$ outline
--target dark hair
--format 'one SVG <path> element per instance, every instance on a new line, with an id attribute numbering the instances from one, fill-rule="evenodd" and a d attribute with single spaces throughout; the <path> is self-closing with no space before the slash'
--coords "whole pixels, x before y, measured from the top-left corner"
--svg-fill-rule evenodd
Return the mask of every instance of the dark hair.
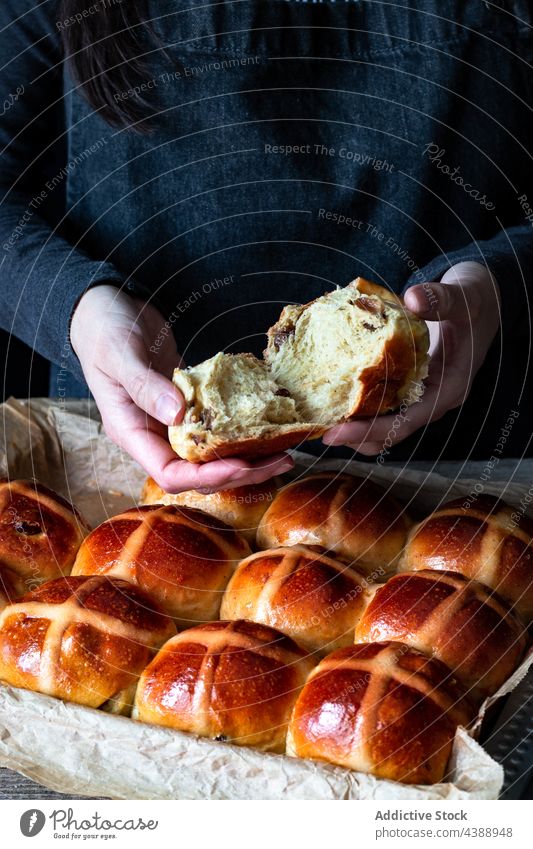
<path id="1" fill-rule="evenodd" d="M 61 34 L 64 51 L 74 79 L 88 102 L 106 121 L 114 126 L 125 127 L 135 124 L 135 129 L 147 132 L 148 126 L 145 121 L 155 111 L 154 107 L 139 94 L 122 98 L 117 95 L 136 88 L 146 80 L 148 63 L 145 55 L 149 49 L 148 44 L 154 40 L 154 33 L 147 20 L 145 0 L 100 0 L 97 11 L 89 15 L 83 14 L 87 7 L 87 0 L 60 0 L 58 26 Z"/>

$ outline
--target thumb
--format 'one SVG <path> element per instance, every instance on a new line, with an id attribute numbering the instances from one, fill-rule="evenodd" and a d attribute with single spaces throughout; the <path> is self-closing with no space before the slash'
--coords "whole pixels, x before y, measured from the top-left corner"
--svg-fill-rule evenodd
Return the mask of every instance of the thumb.
<path id="1" fill-rule="evenodd" d="M 420 318 L 430 321 L 454 320 L 455 322 L 471 320 L 472 314 L 472 309 L 474 305 L 469 303 L 468 290 L 456 282 L 443 282 L 438 283 L 432 282 L 418 284 L 408 289 L 404 297 L 404 302 L 408 309 Z"/>
<path id="2" fill-rule="evenodd" d="M 182 395 L 173 383 L 138 357 L 130 354 L 123 359 L 114 377 L 123 386 L 135 404 L 153 418 L 165 425 L 169 426 L 180 423 L 185 411 L 185 402 Z"/>

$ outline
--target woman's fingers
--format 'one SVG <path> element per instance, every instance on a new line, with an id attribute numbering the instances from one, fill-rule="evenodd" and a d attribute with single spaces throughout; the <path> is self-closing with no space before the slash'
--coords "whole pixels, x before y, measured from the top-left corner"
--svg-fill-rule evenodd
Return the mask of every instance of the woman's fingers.
<path id="1" fill-rule="evenodd" d="M 99 375 L 124 388 L 135 404 L 148 415 L 167 426 L 181 421 L 185 407 L 184 399 L 169 378 L 171 370 L 167 361 L 175 357 L 175 366 L 180 362 L 173 339 L 169 341 L 169 332 L 159 340 L 157 335 L 165 326 L 164 320 L 157 310 L 149 304 L 145 304 L 110 286 L 102 285 L 85 293 L 73 315 L 71 329 L 72 344 L 79 358 L 87 381 L 92 391 Z M 168 378 L 150 366 L 150 347 L 156 352 L 163 351 Z M 107 412 L 105 408 L 101 412 L 105 416 Z"/>
<path id="2" fill-rule="evenodd" d="M 363 454 L 374 455 L 379 453 L 385 443 L 394 444 L 406 438 L 418 429 L 440 418 L 449 410 L 459 405 L 462 401 L 460 376 L 442 382 L 443 365 L 439 356 L 431 364 L 426 387 L 421 400 L 407 407 L 403 406 L 395 413 L 382 416 L 377 416 L 372 419 L 360 419 L 337 426 L 331 429 L 324 435 L 323 440 L 327 445 L 341 445 L 346 444 Z"/>
<path id="3" fill-rule="evenodd" d="M 404 301 L 409 310 L 419 317 L 428 321 L 440 321 L 449 320 L 465 322 L 471 317 L 474 306 L 472 299 L 467 297 L 466 289 L 456 283 L 429 283 L 417 284 L 406 291 Z"/>
<path id="4" fill-rule="evenodd" d="M 383 447 L 383 443 L 375 443 L 364 443 L 353 445 L 347 445 L 351 448 L 356 452 L 365 456 L 376 456 L 382 451 Z"/>
<path id="5" fill-rule="evenodd" d="M 212 491 L 265 481 L 274 475 L 288 471 L 295 464 L 287 454 L 278 454 L 249 462 L 240 458 L 229 458 L 203 464 L 193 464 L 178 458 L 169 444 L 167 426 L 179 423 L 183 418 L 185 403 L 182 395 L 169 379 L 174 367 L 182 364 L 168 326 L 154 307 L 131 298 L 109 286 L 101 286 L 84 294 L 75 312 L 71 329 L 73 345 L 82 365 L 86 379 L 100 411 L 106 433 L 118 445 L 132 456 L 166 492 L 178 492 L 193 489 Z M 95 328 L 92 339 L 87 332 L 87 327 Z M 151 365 L 151 356 L 157 368 Z"/>
<path id="6" fill-rule="evenodd" d="M 500 309 L 500 296 L 498 284 L 487 268 L 479 263 L 470 261 L 457 264 L 448 269 L 439 283 L 427 282 L 410 287 L 405 294 L 404 301 L 407 307 L 418 316 L 428 321 L 443 321 L 448 320 L 461 325 L 474 325 L 483 313 L 498 316 Z"/>
<path id="7" fill-rule="evenodd" d="M 145 342 L 134 328 L 131 332 L 119 334 L 108 346 L 107 356 L 99 367 L 111 380 L 125 389 L 128 395 L 137 407 L 159 422 L 168 426 L 176 424 L 182 420 L 185 409 L 185 403 L 182 395 L 169 378 L 153 368 L 149 361 Z"/>
<path id="8" fill-rule="evenodd" d="M 253 483 L 260 483 L 277 474 L 282 474 L 292 468 L 294 462 L 286 455 L 277 455 L 273 457 L 267 457 L 252 463 L 236 458 L 223 459 L 201 464 L 194 464 L 179 458 L 169 445 L 165 431 L 159 432 L 159 424 L 153 423 L 152 428 L 145 426 L 130 427 L 126 438 L 122 447 L 143 466 L 147 472 L 166 492 L 175 493 L 188 490 L 215 491 Z"/>
<path id="9" fill-rule="evenodd" d="M 323 440 L 327 445 L 348 445 L 363 454 L 372 455 L 378 454 L 386 442 L 393 444 L 404 439 L 419 428 L 443 415 L 446 410 L 446 403 L 436 404 L 437 397 L 435 391 L 426 390 L 424 400 L 394 414 L 383 416 L 373 419 L 363 419 L 343 424 L 331 429 L 324 435 Z"/>
<path id="10" fill-rule="evenodd" d="M 194 464 L 183 460 L 177 456 L 169 444 L 166 426 L 145 413 L 132 401 L 128 392 L 105 375 L 101 374 L 92 375 L 90 387 L 103 417 L 104 428 L 108 436 L 139 463 L 152 478 L 166 491 L 175 493 L 192 489 L 203 489 L 215 491 L 253 483 L 260 483 L 275 475 L 288 471 L 295 464 L 287 454 L 279 454 L 249 462 L 240 458 L 227 458 L 203 464 Z"/>
<path id="11" fill-rule="evenodd" d="M 395 415 L 385 415 L 378 418 L 368 419 L 359 419 L 336 426 L 327 431 L 323 437 L 323 442 L 327 445 L 335 446 L 342 445 L 349 445 L 353 447 L 369 443 L 382 444 L 392 427 L 395 419 Z"/>
<path id="12" fill-rule="evenodd" d="M 155 371 L 139 357 L 128 351 L 124 356 L 121 362 L 116 364 L 115 368 L 110 368 L 110 375 L 125 389 L 135 405 L 162 424 L 169 426 L 181 422 L 185 409 L 185 402 L 182 395 L 172 382 L 161 374 Z"/>
<path id="13" fill-rule="evenodd" d="M 155 421 L 153 425 L 130 427 L 122 446 L 147 472 L 167 492 L 176 493 L 193 489 L 204 491 L 216 491 L 252 483 L 260 483 L 277 474 L 281 474 L 289 470 L 293 464 L 292 460 L 285 454 L 252 463 L 236 458 L 223 459 L 201 464 L 194 464 L 179 458 L 173 451 L 168 442 L 165 432 L 158 432 L 159 426 Z"/>
<path id="14" fill-rule="evenodd" d="M 212 493 L 221 489 L 230 489 L 251 484 L 258 484 L 270 479 L 274 476 L 283 474 L 293 468 L 294 462 L 290 456 L 285 454 L 266 457 L 251 462 L 241 461 L 244 465 L 236 474 L 232 474 L 231 478 L 226 480 L 228 460 L 218 460 L 203 464 L 193 464 L 187 463 L 188 466 L 193 466 L 196 471 L 197 477 L 200 482 L 189 487 L 206 494 Z M 216 477 L 218 484 L 203 483 L 208 478 Z M 223 467 L 219 473 L 219 464 Z M 239 458 L 231 458 L 236 461 Z M 220 473 L 222 477 L 218 478 Z"/>

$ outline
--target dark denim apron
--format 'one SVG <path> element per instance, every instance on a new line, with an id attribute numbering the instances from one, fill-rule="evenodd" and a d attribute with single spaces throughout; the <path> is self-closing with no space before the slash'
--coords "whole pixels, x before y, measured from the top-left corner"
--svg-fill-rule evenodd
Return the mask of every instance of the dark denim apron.
<path id="1" fill-rule="evenodd" d="M 170 319 L 180 349 L 191 364 L 222 350 L 260 352 L 265 344 L 264 333 L 286 302 L 304 302 L 362 274 L 399 292 L 411 280 L 425 280 L 423 267 L 437 257 L 494 234 L 499 227 L 489 205 L 510 211 L 500 227 L 515 223 L 508 202 L 509 189 L 532 171 L 523 149 L 532 141 L 521 110 L 509 108 L 509 99 L 531 90 L 525 66 L 517 60 L 493 68 L 491 38 L 508 43 L 510 52 L 523 55 L 529 48 L 524 27 L 503 8 L 481 2 L 427 2 L 420 4 L 373 2 L 312 3 L 240 0 L 196 6 L 174 0 L 150 2 L 158 44 L 147 46 L 151 68 L 144 97 L 160 111 L 151 135 L 111 130 L 76 93 L 66 99 L 72 154 L 99 141 L 105 148 L 74 171 L 67 186 L 71 225 L 89 252 L 114 262 L 127 276 L 131 289 L 154 300 Z M 440 161 L 466 174 L 475 196 L 447 177 L 429 152 L 443 151 Z M 512 3 L 514 13 L 529 12 L 527 4 Z"/>

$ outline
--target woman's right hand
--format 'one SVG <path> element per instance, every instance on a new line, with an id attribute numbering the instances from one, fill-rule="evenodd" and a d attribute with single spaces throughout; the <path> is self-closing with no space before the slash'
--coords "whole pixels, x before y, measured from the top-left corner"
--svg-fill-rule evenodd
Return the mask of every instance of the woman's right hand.
<path id="1" fill-rule="evenodd" d="M 174 368 L 183 365 L 171 330 L 165 327 L 165 320 L 156 308 L 109 285 L 100 285 L 84 293 L 74 312 L 71 324 L 71 343 L 101 414 L 105 432 L 113 441 L 132 456 L 165 491 L 174 493 L 192 489 L 212 491 L 261 482 L 291 469 L 294 463 L 287 454 L 279 454 L 252 462 L 237 458 L 227 458 L 202 464 L 195 464 L 179 459 L 168 442 L 167 427 L 181 422 L 185 407 L 183 397 L 170 380 Z"/>

